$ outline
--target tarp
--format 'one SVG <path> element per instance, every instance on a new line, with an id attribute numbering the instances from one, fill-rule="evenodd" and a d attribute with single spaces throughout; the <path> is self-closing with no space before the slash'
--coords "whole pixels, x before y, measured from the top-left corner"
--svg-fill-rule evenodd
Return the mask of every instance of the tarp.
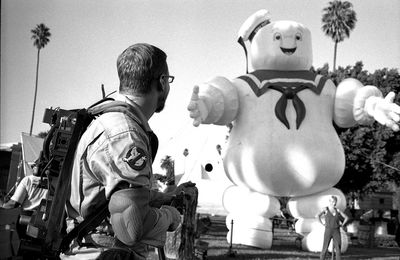
<path id="1" fill-rule="evenodd" d="M 28 133 L 21 133 L 22 153 L 22 158 L 24 165 L 24 172 L 25 176 L 27 176 L 33 174 L 33 172 L 31 166 L 39 157 L 41 151 L 43 147 L 43 143 L 44 139 L 37 136 L 26 134 Z"/>
<path id="2" fill-rule="evenodd" d="M 225 189 L 233 184 L 227 178 L 224 170 L 222 158 L 216 149 L 216 144 L 211 142 L 204 146 L 203 153 L 192 155 L 189 149 L 189 155 L 179 158 L 175 162 L 176 181 L 179 184 L 189 181 L 196 183 L 199 192 L 197 213 L 203 213 L 221 215 L 226 215 L 227 213 L 224 208 L 222 202 Z"/>

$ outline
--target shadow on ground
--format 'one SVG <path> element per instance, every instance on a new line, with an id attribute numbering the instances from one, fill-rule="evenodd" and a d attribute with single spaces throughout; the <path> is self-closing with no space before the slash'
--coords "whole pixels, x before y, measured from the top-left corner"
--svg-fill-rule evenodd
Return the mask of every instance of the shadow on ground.
<path id="1" fill-rule="evenodd" d="M 297 259 L 319 259 L 319 254 L 317 253 L 302 251 L 299 246 L 299 240 L 296 241 L 297 235 L 288 229 L 275 229 L 276 238 L 275 236 L 271 250 L 266 250 L 240 245 L 232 245 L 232 249 L 227 242 L 226 237 L 228 231 L 225 225 L 225 216 L 208 216 L 212 222 L 203 229 L 202 234 L 199 239 L 200 241 L 208 243 L 207 252 L 207 259 L 213 260 L 222 259 Z M 357 245 L 349 245 L 348 250 L 342 255 L 342 259 L 375 259 L 400 260 L 400 248 L 396 247 L 382 247 L 368 248 Z M 331 255 L 327 255 L 326 259 L 331 259 Z"/>

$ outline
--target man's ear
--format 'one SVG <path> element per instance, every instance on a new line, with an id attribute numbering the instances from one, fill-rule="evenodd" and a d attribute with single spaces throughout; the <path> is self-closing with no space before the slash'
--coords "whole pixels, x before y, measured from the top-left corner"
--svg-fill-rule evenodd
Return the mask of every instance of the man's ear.
<path id="1" fill-rule="evenodd" d="M 165 87 L 165 83 L 166 84 L 164 80 L 160 78 L 157 83 L 157 90 L 160 91 L 164 91 Z"/>

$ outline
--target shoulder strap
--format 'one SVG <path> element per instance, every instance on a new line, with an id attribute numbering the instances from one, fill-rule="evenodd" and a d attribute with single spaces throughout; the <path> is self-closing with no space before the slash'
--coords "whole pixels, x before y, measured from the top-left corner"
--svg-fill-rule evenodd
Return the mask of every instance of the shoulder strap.
<path id="1" fill-rule="evenodd" d="M 104 201 L 104 203 L 98 207 L 98 210 L 95 210 L 91 215 L 84 219 L 84 220 L 62 239 L 59 249 L 63 253 L 69 250 L 69 247 L 71 243 L 75 238 L 79 246 L 84 246 L 89 247 L 93 245 L 86 243 L 82 243 L 84 236 L 101 224 L 104 219 L 106 218 L 109 213 L 108 208 L 108 201 Z"/>
<path id="2" fill-rule="evenodd" d="M 125 114 L 134 120 L 146 131 L 144 128 L 143 124 L 137 115 L 135 114 L 127 103 L 120 101 L 113 101 L 102 104 L 105 100 L 102 100 L 93 105 L 87 109 L 89 114 L 93 116 L 95 118 L 101 115 L 102 114 L 110 112 L 120 112 Z"/>

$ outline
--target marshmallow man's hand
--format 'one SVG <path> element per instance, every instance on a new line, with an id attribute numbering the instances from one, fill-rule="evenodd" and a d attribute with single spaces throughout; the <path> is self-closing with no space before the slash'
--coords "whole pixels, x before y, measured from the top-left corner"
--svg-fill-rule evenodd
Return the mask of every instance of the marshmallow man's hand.
<path id="1" fill-rule="evenodd" d="M 400 106 L 395 103 L 393 103 L 395 97 L 395 93 L 390 91 L 384 99 L 381 99 L 377 100 L 375 106 L 373 115 L 374 119 L 380 123 L 381 124 L 386 126 L 390 128 L 394 131 L 398 131 L 400 129 L 398 123 L 400 120 Z"/>
<path id="2" fill-rule="evenodd" d="M 205 103 L 202 99 L 199 98 L 199 86 L 194 86 L 190 102 L 187 108 L 188 109 L 190 113 L 190 117 L 194 119 L 193 124 L 196 127 L 200 125 L 207 116 L 208 114 L 208 109 Z"/>

